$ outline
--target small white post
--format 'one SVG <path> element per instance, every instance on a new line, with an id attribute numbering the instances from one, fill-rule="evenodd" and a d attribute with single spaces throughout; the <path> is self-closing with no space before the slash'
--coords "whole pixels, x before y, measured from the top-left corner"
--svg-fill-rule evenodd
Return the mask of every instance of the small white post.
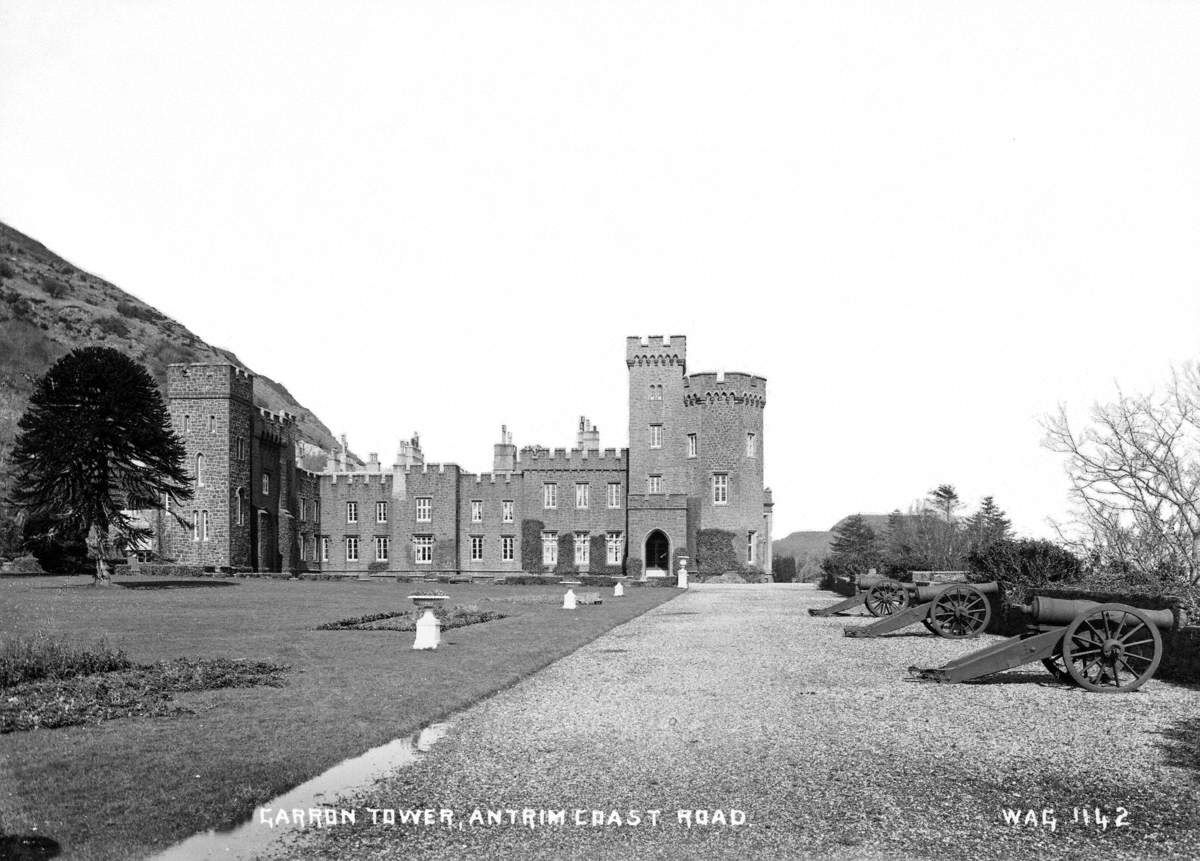
<path id="1" fill-rule="evenodd" d="M 577 606 L 577 600 L 572 588 L 569 587 L 564 597 L 563 609 L 575 610 Z"/>
<path id="2" fill-rule="evenodd" d="M 624 595 L 623 584 L 619 582 L 614 585 L 613 596 L 616 597 L 623 597 Z"/>
<path id="3" fill-rule="evenodd" d="M 416 624 L 416 636 L 413 647 L 414 650 L 435 650 L 440 642 L 440 624 L 436 616 L 431 609 L 427 608 Z"/>
<path id="4" fill-rule="evenodd" d="M 688 589 L 688 573 L 686 568 L 687 560 L 687 556 L 679 556 L 679 563 L 678 580 L 677 584 L 678 588 L 684 589 Z"/>

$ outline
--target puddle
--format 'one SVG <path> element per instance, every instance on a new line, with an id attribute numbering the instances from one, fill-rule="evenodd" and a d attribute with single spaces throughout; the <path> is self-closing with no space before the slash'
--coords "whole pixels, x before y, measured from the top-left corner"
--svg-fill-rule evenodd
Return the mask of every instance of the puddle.
<path id="1" fill-rule="evenodd" d="M 258 822 L 259 810 L 263 808 L 274 810 L 308 809 L 331 803 L 339 796 L 366 785 L 398 768 L 410 765 L 448 732 L 450 723 L 435 723 L 408 737 L 399 738 L 370 750 L 357 757 L 343 761 L 329 770 L 256 808 L 251 818 L 229 830 L 211 830 L 194 835 L 153 857 L 153 861 L 197 861 L 201 859 L 242 859 L 255 857 L 266 849 L 276 840 L 302 829 L 286 827 L 274 828 Z"/>

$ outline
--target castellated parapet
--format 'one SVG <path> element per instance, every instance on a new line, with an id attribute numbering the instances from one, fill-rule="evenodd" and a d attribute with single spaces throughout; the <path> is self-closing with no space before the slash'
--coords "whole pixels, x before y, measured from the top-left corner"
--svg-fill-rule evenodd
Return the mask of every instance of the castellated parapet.
<path id="1" fill-rule="evenodd" d="M 686 337 L 681 335 L 666 336 L 632 337 L 626 338 L 626 362 L 629 367 L 640 366 L 660 366 L 678 367 L 681 371 L 686 368 Z"/>
<path id="2" fill-rule="evenodd" d="M 206 363 L 186 364 L 177 363 L 168 365 L 167 399 L 212 398 L 228 398 L 248 403 L 253 403 L 253 375 L 241 368 L 227 363 Z"/>
<path id="3" fill-rule="evenodd" d="M 705 401 L 712 402 L 719 400 L 729 403 L 736 403 L 763 408 L 766 403 L 766 378 L 759 376 L 737 372 L 701 372 L 686 376 L 684 380 L 684 403 L 690 406 Z"/>

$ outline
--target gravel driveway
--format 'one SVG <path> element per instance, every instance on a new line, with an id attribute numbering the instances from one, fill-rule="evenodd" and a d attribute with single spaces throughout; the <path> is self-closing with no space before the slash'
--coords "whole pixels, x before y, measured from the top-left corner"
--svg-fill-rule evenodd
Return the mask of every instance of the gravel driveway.
<path id="1" fill-rule="evenodd" d="M 810 618 L 804 610 L 839 600 L 806 584 L 763 586 L 701 585 L 616 629 L 523 682 L 453 717 L 451 731 L 422 761 L 369 788 L 342 805 L 358 807 L 360 825 L 305 831 L 279 851 L 285 857 L 535 857 L 539 858 L 824 857 L 868 858 L 1199 857 L 1200 846 L 1200 692 L 1155 680 L 1133 695 L 1098 695 L 1055 684 L 1039 664 L 982 683 L 947 686 L 905 680 L 908 664 L 934 666 L 995 640 L 946 641 L 919 627 L 873 641 L 845 638 L 840 628 L 866 619 Z M 369 825 L 368 808 L 451 810 L 452 824 Z M 679 823 L 679 810 L 722 811 L 726 824 L 692 824 Z M 517 823 L 470 824 L 474 811 L 516 811 Z M 1111 819 L 1106 829 L 1073 818 L 1097 807 Z M 1020 824 L 1005 824 L 1001 808 L 1020 809 Z M 523 809 L 532 810 L 534 827 L 520 824 Z M 545 821 L 556 811 L 565 811 L 565 825 Z M 591 825 L 594 810 L 606 824 Z"/>

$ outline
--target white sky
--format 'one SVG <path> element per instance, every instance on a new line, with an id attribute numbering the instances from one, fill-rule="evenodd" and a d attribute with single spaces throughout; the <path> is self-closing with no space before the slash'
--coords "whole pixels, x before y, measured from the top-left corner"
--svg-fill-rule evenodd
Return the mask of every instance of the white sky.
<path id="1" fill-rule="evenodd" d="M 1081 409 L 1120 383 L 1135 390 L 1159 383 L 1172 363 L 1196 357 L 1200 317 L 1200 4 L 1189 2 L 608 2 L 64 2 L 0 0 L 0 219 L 154 305 L 287 386 L 357 450 L 391 456 L 398 439 L 420 429 L 428 458 L 486 470 L 501 422 L 523 443 L 569 446 L 580 413 L 599 424 L 602 446 L 626 445 L 625 335 L 687 333 L 690 370 L 744 370 L 768 376 L 766 471 L 777 502 L 776 533 L 824 528 L 851 511 L 887 512 L 948 481 L 970 502 L 992 493 L 1023 532 L 1039 535 L 1066 504 L 1061 460 L 1040 447 L 1039 417 L 1061 400 Z"/>

